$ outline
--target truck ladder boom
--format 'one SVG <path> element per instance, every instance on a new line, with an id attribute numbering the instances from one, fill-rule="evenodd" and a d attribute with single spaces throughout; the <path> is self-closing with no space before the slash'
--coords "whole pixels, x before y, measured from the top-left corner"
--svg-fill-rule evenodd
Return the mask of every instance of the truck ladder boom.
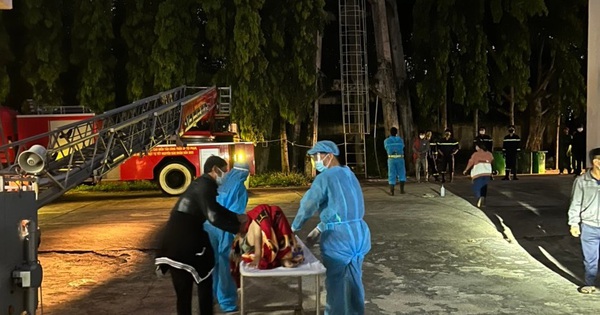
<path id="1" fill-rule="evenodd" d="M 82 121 L 67 125 L 46 133 L 0 146 L 0 155 L 10 156 L 11 150 L 16 158 L 33 144 L 47 140 L 46 165 L 43 172 L 29 180 L 36 182 L 39 189 L 37 202 L 40 208 L 91 177 L 99 178 L 134 154 L 144 154 L 163 141 L 168 139 L 177 138 L 192 127 L 217 105 L 217 87 L 199 89 L 182 86 L 177 88 L 140 100 Z M 28 177 L 23 175 L 16 159 L 0 166 L 0 189 L 4 190 L 5 181 L 26 181 Z"/>

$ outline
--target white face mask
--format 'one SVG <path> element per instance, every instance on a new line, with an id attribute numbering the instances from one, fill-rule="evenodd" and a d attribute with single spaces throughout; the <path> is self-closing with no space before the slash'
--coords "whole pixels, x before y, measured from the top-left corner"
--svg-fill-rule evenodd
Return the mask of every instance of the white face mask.
<path id="1" fill-rule="evenodd" d="M 223 184 L 226 173 L 219 169 L 218 168 L 218 172 L 221 175 L 217 174 L 215 181 L 216 180 L 217 185 L 219 185 L 219 186 Z"/>
<path id="2" fill-rule="evenodd" d="M 421 139 L 424 139 L 426 137 L 423 135 L 419 135 L 420 140 Z"/>
<path id="3" fill-rule="evenodd" d="M 480 136 L 481 135 L 484 135 L 485 133 L 485 131 L 479 131 Z"/>
<path id="4" fill-rule="evenodd" d="M 578 128 L 577 131 L 579 132 L 581 132 L 585 129 L 581 128 Z"/>

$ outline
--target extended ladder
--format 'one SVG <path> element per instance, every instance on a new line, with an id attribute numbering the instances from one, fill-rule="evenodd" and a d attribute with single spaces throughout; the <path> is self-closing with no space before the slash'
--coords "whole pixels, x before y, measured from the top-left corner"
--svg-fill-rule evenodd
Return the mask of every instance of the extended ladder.
<path id="1" fill-rule="evenodd" d="M 192 127 L 217 105 L 218 92 L 216 87 L 201 89 L 182 86 L 135 102 L 130 104 L 78 122 L 67 125 L 46 133 L 0 146 L 0 154 L 17 157 L 36 143 L 48 142 L 45 154 L 45 166 L 42 172 L 33 176 L 24 173 L 16 158 L 0 166 L 0 191 L 4 191 L 8 181 L 20 185 L 25 182 L 32 183 L 37 193 L 37 202 L 40 207 L 59 197 L 68 190 L 82 183 L 89 178 L 99 178 L 134 154 L 144 154 L 160 143 L 169 139 L 174 140 Z"/>
<path id="2" fill-rule="evenodd" d="M 369 100 L 366 40 L 366 7 L 365 0 L 339 0 L 339 23 L 341 67 L 341 90 L 343 113 L 343 120 L 346 164 L 359 176 L 367 177 L 365 136 L 369 131 Z"/>

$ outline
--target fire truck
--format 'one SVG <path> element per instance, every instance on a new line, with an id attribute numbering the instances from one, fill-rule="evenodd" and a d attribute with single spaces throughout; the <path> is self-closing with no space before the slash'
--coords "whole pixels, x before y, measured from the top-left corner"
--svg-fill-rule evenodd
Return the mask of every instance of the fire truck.
<path id="1" fill-rule="evenodd" d="M 206 102 L 214 102 L 213 98 L 216 98 L 216 107 L 205 115 L 198 123 L 178 139 L 166 141 L 144 155 L 131 157 L 116 169 L 107 174 L 106 180 L 115 180 L 131 181 L 140 180 L 150 180 L 155 181 L 164 193 L 170 195 L 178 195 L 183 193 L 194 177 L 200 176 L 203 172 L 203 165 L 207 158 L 213 155 L 222 156 L 231 166 L 236 162 L 243 162 L 248 164 L 250 168 L 250 174 L 254 174 L 255 170 L 254 157 L 254 146 L 252 142 L 240 142 L 237 133 L 237 125 L 230 122 L 231 98 L 231 89 L 227 87 L 221 87 L 206 95 Z"/>
<path id="2" fill-rule="evenodd" d="M 129 181 L 148 180 L 156 182 L 162 191 L 168 195 L 181 195 L 194 178 L 204 173 L 202 167 L 207 158 L 213 155 L 221 156 L 232 165 L 236 162 L 246 162 L 250 167 L 250 173 L 254 175 L 254 143 L 239 141 L 236 124 L 230 123 L 231 91 L 230 87 L 208 88 L 200 87 L 208 92 L 194 101 L 196 105 L 209 104 L 215 105 L 196 122 L 191 128 L 176 139 L 168 139 L 150 150 L 131 157 L 100 179 L 107 180 Z M 86 108 L 77 106 L 42 108 L 30 106 L 30 114 L 18 115 L 15 111 L 5 107 L 0 108 L 0 116 L 4 134 L 2 144 L 46 133 L 75 122 L 90 118 L 95 115 Z M 49 138 L 38 138 L 26 144 L 27 148 L 37 144 L 47 148 Z M 15 159 L 14 152 L 9 152 L 9 159 Z M 59 139 L 59 146 L 65 143 L 64 139 Z M 4 162 L 6 158 L 0 152 L 0 157 Z"/>
<path id="3" fill-rule="evenodd" d="M 40 243 L 37 210 L 88 179 L 100 180 L 113 170 L 120 169 L 119 177 L 129 180 L 140 179 L 152 179 L 166 183 L 162 189 L 171 194 L 177 194 L 190 179 L 202 173 L 202 160 L 215 153 L 227 159 L 231 163 L 243 159 L 247 160 L 254 172 L 253 144 L 234 141 L 235 133 L 229 122 L 231 92 L 229 88 L 202 88 L 182 86 L 97 115 L 90 113 L 33 112 L 26 115 L 18 115 L 13 111 L 6 109 L 0 111 L 0 140 L 0 219 L 0 253 L 0 301 L 0 309 L 16 314 L 35 314 L 38 304 L 38 290 L 42 281 L 42 267 L 39 263 L 37 249 Z M 30 137 L 26 132 L 39 133 Z"/>

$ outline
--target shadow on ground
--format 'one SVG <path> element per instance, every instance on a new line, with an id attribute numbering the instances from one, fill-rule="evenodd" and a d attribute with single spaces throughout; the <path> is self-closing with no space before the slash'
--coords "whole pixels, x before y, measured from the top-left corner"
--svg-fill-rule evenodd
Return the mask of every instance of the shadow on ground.
<path id="1" fill-rule="evenodd" d="M 541 175 L 539 176 L 522 176 L 518 181 L 504 181 L 498 176 L 488 186 L 487 206 L 482 210 L 497 228 L 501 234 L 503 229 L 502 223 L 510 229 L 516 242 L 532 256 L 550 269 L 576 285 L 583 285 L 582 277 L 583 271 L 581 247 L 579 239 L 570 236 L 567 221 L 567 213 L 570 201 L 571 189 L 574 177 L 565 175 Z M 449 191 L 475 204 L 475 200 L 471 187 L 471 181 L 464 177 L 446 186 Z"/>

